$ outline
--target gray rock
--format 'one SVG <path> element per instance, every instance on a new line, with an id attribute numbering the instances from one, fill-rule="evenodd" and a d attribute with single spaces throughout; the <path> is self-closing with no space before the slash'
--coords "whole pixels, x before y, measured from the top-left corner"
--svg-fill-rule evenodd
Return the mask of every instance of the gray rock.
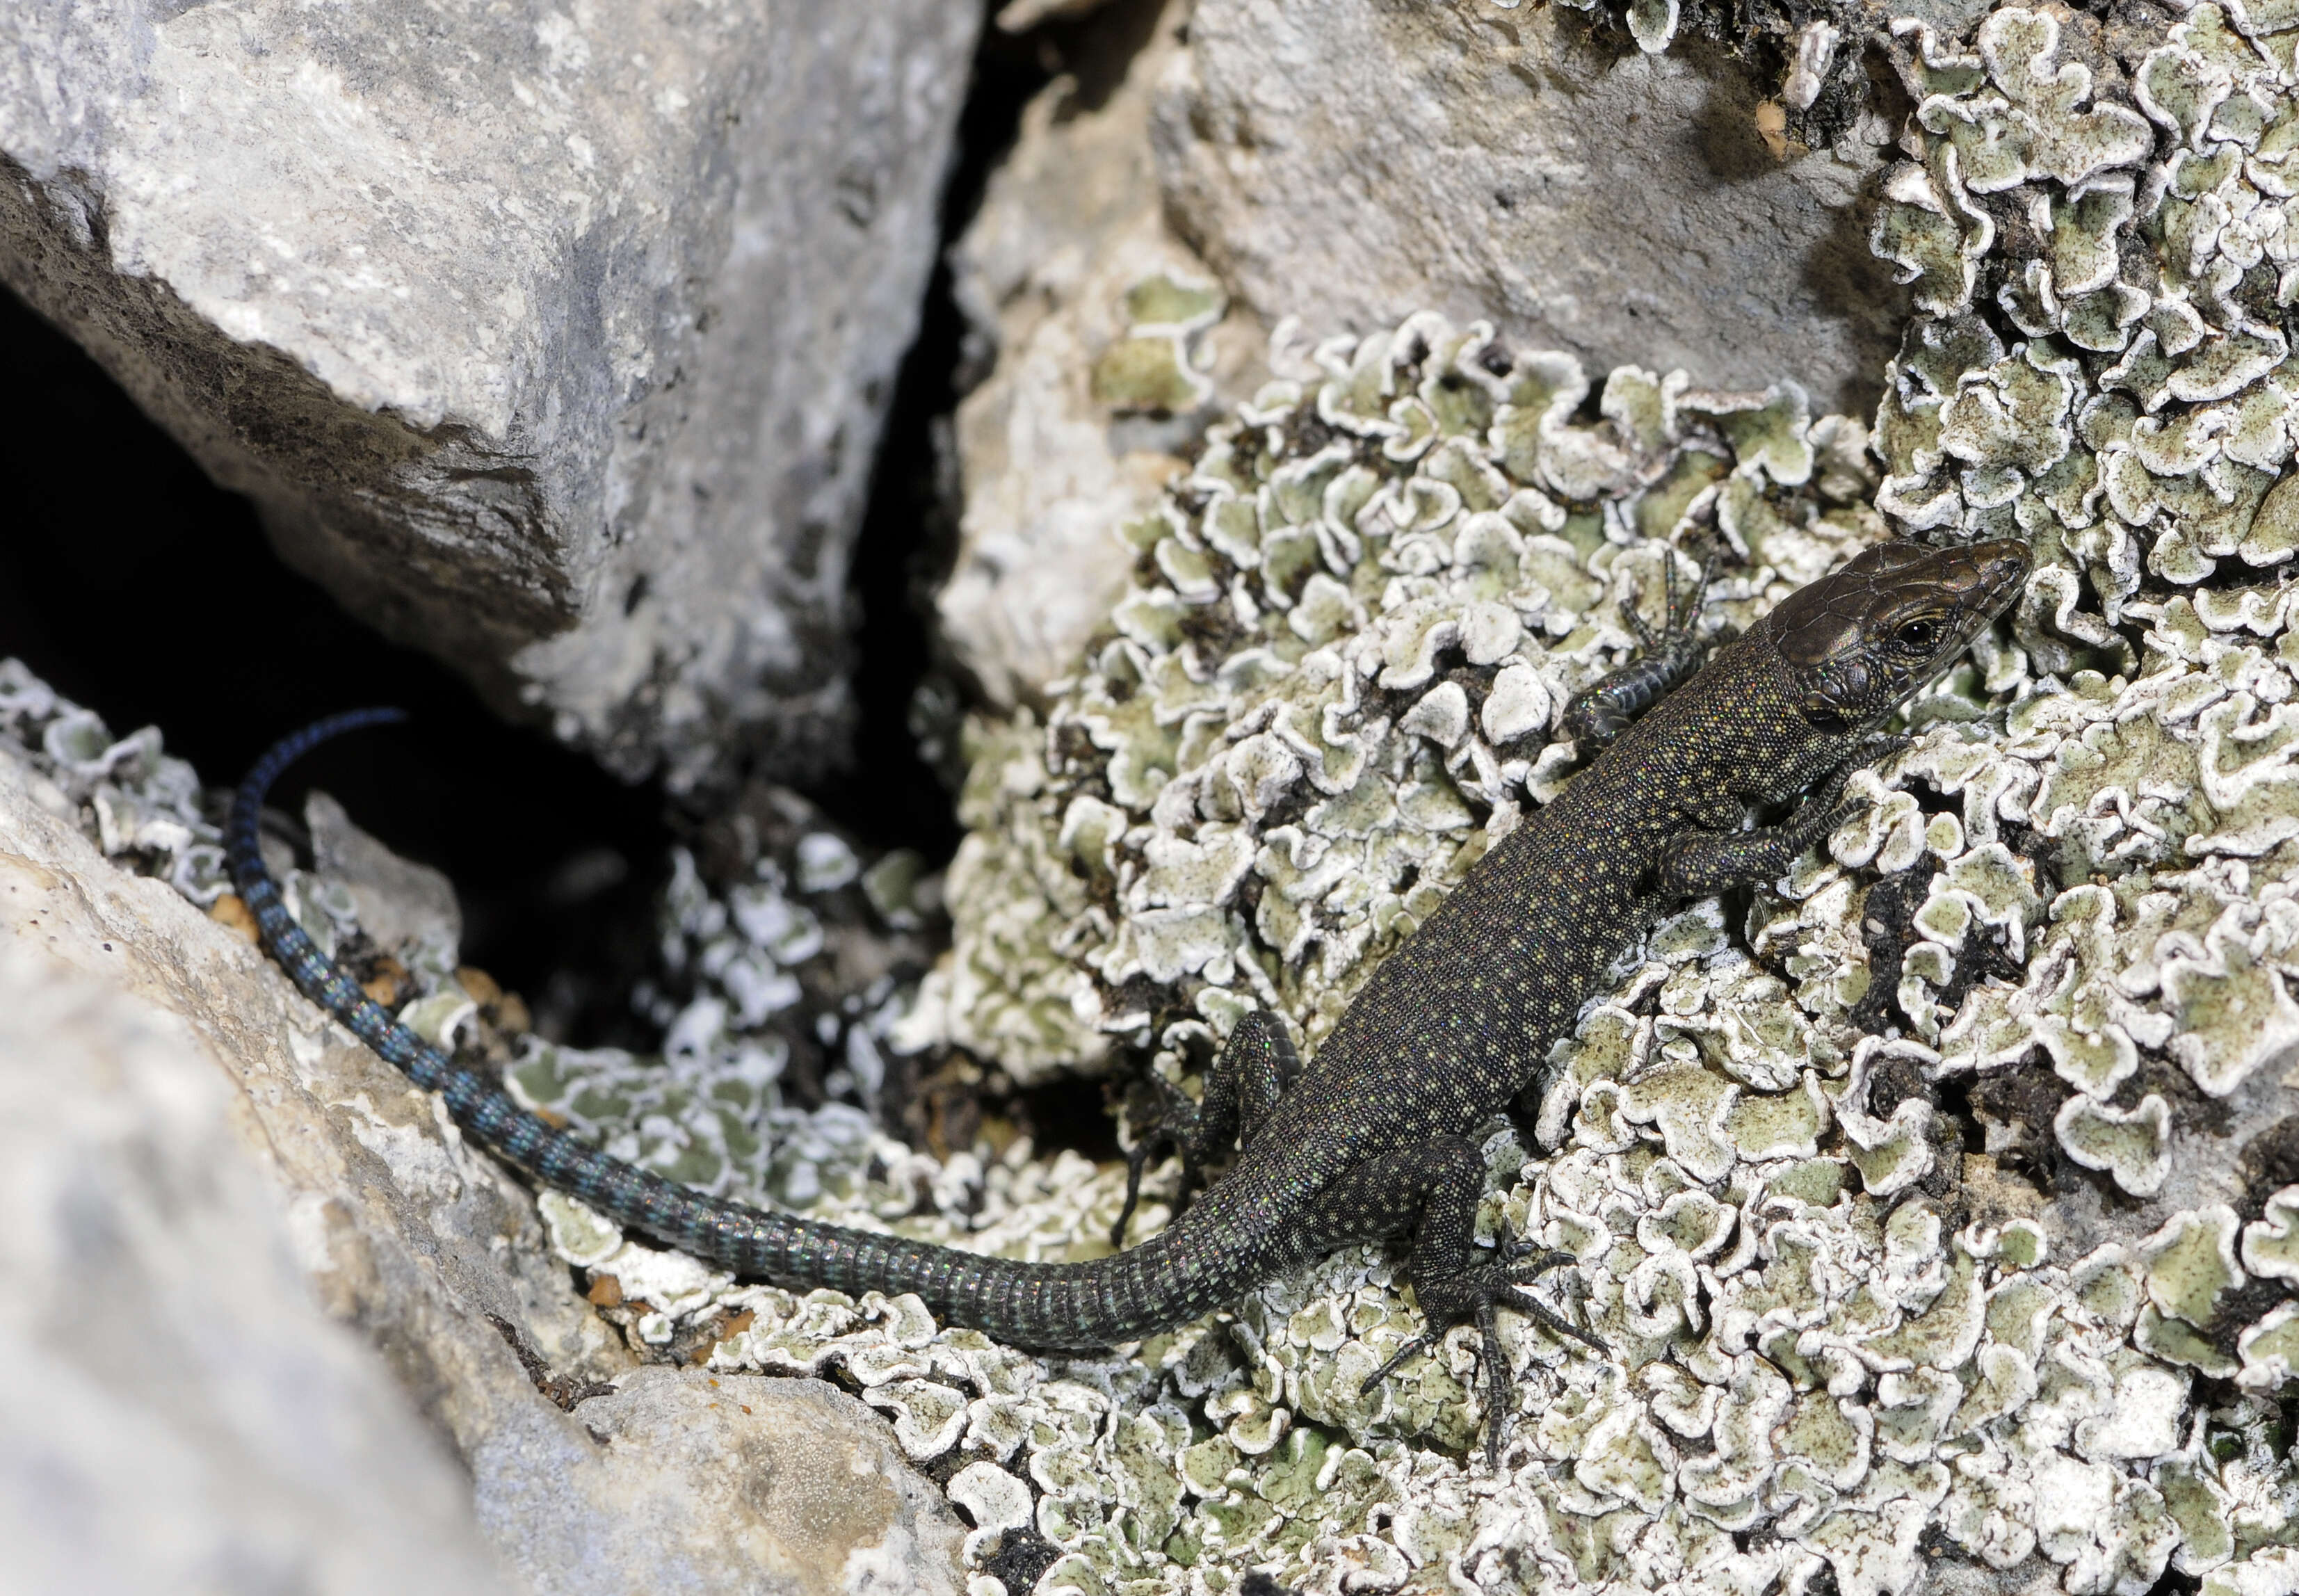
<path id="1" fill-rule="evenodd" d="M 11 1310 L 1 1318 L 0 1515 L 11 1590 L 111 1594 L 166 1591 L 494 1593 L 512 1591 L 486 1548 L 452 1454 L 415 1417 L 370 1350 L 319 1310 L 297 1261 L 290 1215 L 233 1122 L 246 1111 L 192 1029 L 115 984 L 70 972 L 41 952 L 42 929 L 19 918 L 32 884 L 12 858 L 0 876 L 10 926 L 0 936 L 0 1264 L 9 1281 Z"/>
<path id="2" fill-rule="evenodd" d="M 1046 683 L 1073 668 L 1082 647 L 1121 594 L 1136 553 L 1117 529 L 1152 507 L 1208 412 L 1203 405 L 1174 421 L 1124 415 L 1093 385 L 1097 362 L 1131 331 L 1127 290 L 1158 277 L 1214 284 L 1213 273 L 1167 226 L 1149 132 L 1158 81 L 1180 58 L 1191 0 L 1137 4 L 1109 7 L 1073 44 L 1075 65 L 1028 105 L 1013 149 L 992 175 L 978 212 L 950 254 L 956 291 L 975 337 L 997 353 L 994 365 L 959 404 L 954 428 L 964 495 L 959 553 L 936 603 L 942 636 L 986 699 L 1001 709 L 1038 700 Z M 1213 404 L 1249 394 L 1259 352 L 1251 316 L 1235 316 L 1191 343 L 1208 361 Z"/>
<path id="3" fill-rule="evenodd" d="M 1796 378 L 1827 403 L 1865 409 L 1906 303 L 1868 251 L 1855 199 L 1880 168 L 1888 129 L 1872 118 L 1840 149 L 1776 162 L 1755 129 L 1755 105 L 1776 87 L 1687 36 L 1659 57 L 1592 37 L 1590 21 L 1557 7 L 1505 11 L 1490 0 L 1399 6 L 1135 0 L 1105 7 L 1066 41 L 1073 70 L 1042 91 L 951 259 L 959 301 L 995 364 L 959 405 L 955 433 L 965 494 L 959 553 L 937 603 L 943 638 L 991 705 L 1041 704 L 1118 597 L 1138 552 L 1116 530 L 1153 507 L 1199 427 L 1263 378 L 1259 326 L 1291 317 L 1316 335 L 1386 328 L 1418 307 L 1491 320 L 1520 345 L 1570 348 L 1599 370 L 1628 361 L 1724 387 Z M 1158 276 L 1221 283 L 1244 302 L 1190 344 L 1209 392 L 1203 404 L 1172 421 L 1128 414 L 1095 389 L 1097 365 L 1130 333 L 1127 291 Z M 1291 377 L 1314 372 L 1293 339 Z"/>
<path id="4" fill-rule="evenodd" d="M 280 553 L 376 626 L 452 661 L 505 708 L 544 718 L 627 775 L 663 763 L 681 788 L 709 779 L 747 744 L 789 773 L 821 761 L 845 715 L 843 589 L 852 536 L 896 362 L 911 339 L 979 8 L 934 0 L 859 0 L 830 6 L 511 4 L 442 11 L 406 0 L 342 8 L 266 0 L 229 7 L 75 0 L 0 10 L 0 277 L 84 344 L 220 480 L 256 498 Z"/>
<path id="5" fill-rule="evenodd" d="M 541 1589 L 604 1590 L 596 1564 L 603 1558 L 627 1557 L 631 1525 L 644 1525 L 655 1559 L 643 1567 L 623 1561 L 627 1589 L 832 1595 L 935 1596 L 965 1589 L 959 1555 L 965 1531 L 939 1492 L 908 1465 L 884 1417 L 825 1382 L 647 1367 L 629 1376 L 614 1395 L 585 1402 L 577 1411 L 593 1443 L 482 1457 L 478 1509 L 490 1529 Z M 579 1492 L 585 1511 L 578 1519 L 559 1499 Z"/>
<path id="6" fill-rule="evenodd" d="M 1756 129 L 1755 107 L 1780 88 L 1697 40 L 1650 57 L 1559 6 L 1504 10 L 1489 0 L 1400 5 L 1369 0 L 1200 0 L 1190 22 L 1190 50 L 1167 78 L 1156 128 L 1166 198 L 1183 232 L 1253 309 L 1269 320 L 1297 314 L 1308 328 L 1373 332 L 1425 307 L 1465 322 L 1484 317 L 1520 345 L 1568 348 L 1598 370 L 1631 361 L 1662 371 L 1681 365 L 1700 385 L 1754 387 L 1793 377 L 1825 408 L 1865 409 L 1908 303 L 1868 254 L 1858 195 L 1880 170 L 1895 128 L 1872 115 L 1835 150 L 1776 161 Z"/>
<path id="7" fill-rule="evenodd" d="M 304 813 L 317 872 L 344 883 L 353 902 L 361 927 L 386 949 L 425 936 L 435 937 L 451 945 L 460 942 L 462 927 L 460 905 L 452 883 L 442 872 L 399 857 L 353 822 L 339 802 L 325 792 L 315 790 L 306 798 Z"/>
<path id="8" fill-rule="evenodd" d="M 883 1421 L 832 1392 L 776 1382 L 776 1425 L 685 1427 L 676 1392 L 584 1398 L 590 1384 L 631 1376 L 635 1360 L 555 1261 L 527 1192 L 466 1145 L 435 1102 L 306 1002 L 253 946 L 163 883 L 108 863 L 89 836 L 91 813 L 0 741 L 0 957 L 41 956 L 37 972 L 0 980 L 0 1261 L 21 1284 L 37 1267 L 42 1298 L 0 1329 L 0 1357 L 105 1375 L 109 1392 L 34 1380 L 0 1393 L 0 1430 L 12 1438 L 0 1484 L 0 1526 L 104 1464 L 109 1413 L 140 1458 L 120 1474 L 186 1525 L 177 1542 L 154 1542 L 153 1571 L 207 1567 L 242 1543 L 326 1591 L 371 1588 L 328 1572 L 373 1540 L 401 1549 L 375 1564 L 402 1590 L 401 1573 L 436 1569 L 439 1590 L 484 1589 L 480 1533 L 534 1591 L 554 1593 L 759 1589 L 751 1550 L 793 1590 L 933 1590 L 959 1533 L 934 1517 L 925 1482 L 877 1466 L 895 1453 Z M 116 1088 L 38 1040 L 65 1025 L 97 1027 L 109 1002 L 173 1017 L 172 1074 L 142 1063 Z M 34 1544 L 69 1567 L 103 1521 L 47 1515 Z M 337 852 L 364 860 L 362 891 L 388 899 L 392 877 L 353 827 L 328 821 Z M 270 1304 L 298 1291 L 379 1351 L 381 1368 L 304 1308 L 310 1335 Z M 380 1505 L 324 1538 L 336 1475 L 364 1484 Z M 240 1226 L 245 1188 L 269 1187 L 273 1243 Z M 856 1473 L 851 1495 L 824 1494 L 816 1464 L 831 1458 Z M 412 877 L 393 913 L 420 921 L 436 894 Z M 241 1288 L 253 1257 L 304 1277 Z M 432 1476 L 452 1482 L 456 1456 L 470 1483 L 443 1496 Z M 145 1589 L 193 1588 L 189 1576 L 146 1581 Z M 114 1514 L 138 1497 L 90 1495 Z M 573 1411 L 538 1392 L 541 1375 Z M 68 997 L 94 982 L 104 999 Z"/>

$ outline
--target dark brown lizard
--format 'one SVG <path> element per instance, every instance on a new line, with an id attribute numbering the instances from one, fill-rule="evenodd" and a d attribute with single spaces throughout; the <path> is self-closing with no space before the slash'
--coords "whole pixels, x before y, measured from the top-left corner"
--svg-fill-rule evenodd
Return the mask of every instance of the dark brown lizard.
<path id="1" fill-rule="evenodd" d="M 520 1108 L 492 1075 L 462 1067 L 397 1022 L 315 946 L 287 913 L 257 846 L 261 802 L 278 772 L 316 742 L 394 715 L 360 711 L 307 728 L 266 753 L 238 792 L 228 833 L 233 874 L 270 949 L 303 989 L 421 1087 L 440 1091 L 458 1124 L 479 1144 L 618 1222 L 737 1273 L 793 1287 L 917 1293 L 937 1316 L 1033 1349 L 1094 1350 L 1177 1325 L 1237 1301 L 1261 1283 L 1340 1246 L 1411 1233 L 1409 1272 L 1427 1329 L 1374 1377 L 1457 1323 L 1477 1324 L 1484 1347 L 1488 1462 L 1495 1462 L 1511 1386 L 1493 1316 L 1507 1307 L 1600 1350 L 1601 1343 L 1525 1291 L 1529 1279 L 1565 1259 L 1506 1237 L 1496 1250 L 1475 1245 L 1473 1224 L 1487 1174 L 1474 1134 L 1531 1084 L 1606 969 L 1665 907 L 1775 877 L 1862 806 L 1841 794 L 1847 775 L 1898 744 L 1877 729 L 1899 703 L 1947 665 L 2014 596 L 2031 566 L 2025 546 L 2004 540 L 1949 549 L 1888 543 L 1794 594 L 1623 732 L 1551 803 L 1526 817 L 1377 970 L 1305 1068 L 1274 1015 L 1257 1011 L 1236 1027 L 1197 1104 L 1176 1101 L 1160 1134 L 1198 1164 L 1241 1142 L 1232 1168 L 1162 1233 L 1118 1255 L 1082 1263 L 1033 1263 L 985 1256 L 711 1198 L 615 1159 Z M 1779 823 L 1748 827 L 1750 813 L 1793 806 Z"/>

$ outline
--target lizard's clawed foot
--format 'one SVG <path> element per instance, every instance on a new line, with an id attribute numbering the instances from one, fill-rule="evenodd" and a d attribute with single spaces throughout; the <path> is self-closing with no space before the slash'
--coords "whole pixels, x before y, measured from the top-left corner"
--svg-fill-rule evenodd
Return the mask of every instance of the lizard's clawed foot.
<path id="1" fill-rule="evenodd" d="M 1367 1394 L 1407 1359 L 1432 1348 L 1453 1324 L 1474 1321 L 1481 1335 L 1480 1364 L 1485 1386 L 1487 1465 L 1489 1473 L 1498 1473 L 1500 1445 L 1514 1403 L 1515 1376 L 1502 1350 L 1497 1331 L 1497 1310 L 1503 1306 L 1529 1316 L 1556 1334 L 1581 1342 L 1601 1356 L 1610 1353 L 1605 1342 L 1532 1295 L 1524 1285 L 1550 1269 L 1576 1262 L 1573 1255 L 1516 1239 L 1505 1226 L 1494 1250 L 1497 1260 L 1474 1267 L 1441 1282 L 1416 1283 L 1421 1309 L 1432 1328 L 1408 1341 L 1360 1384 L 1360 1395 Z"/>
<path id="2" fill-rule="evenodd" d="M 1823 844 L 1836 830 L 1870 808 L 1872 801 L 1861 796 L 1844 797 L 1845 789 L 1852 776 L 1909 747 L 1914 739 L 1904 735 L 1876 733 L 1865 739 L 1853 756 L 1801 805 L 1789 825 L 1797 852 Z"/>
<path id="3" fill-rule="evenodd" d="M 1196 1148 L 1200 1136 L 1200 1114 L 1198 1103 L 1161 1076 L 1152 1074 L 1146 1076 L 1158 1098 L 1158 1110 L 1153 1122 L 1141 1133 L 1127 1155 L 1126 1184 L 1123 1207 L 1111 1230 L 1112 1247 L 1124 1248 L 1126 1229 L 1138 1206 L 1141 1179 L 1146 1169 L 1162 1150 L 1170 1146 L 1180 1153 L 1183 1165 L 1182 1179 L 1174 1207 L 1177 1216 L 1203 1178 Z"/>

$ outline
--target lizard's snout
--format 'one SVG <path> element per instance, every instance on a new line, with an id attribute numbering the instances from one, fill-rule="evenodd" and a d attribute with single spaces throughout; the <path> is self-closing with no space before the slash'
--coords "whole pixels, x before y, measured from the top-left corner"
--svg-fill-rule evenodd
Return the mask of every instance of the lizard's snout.
<path id="1" fill-rule="evenodd" d="M 1990 619 L 2013 600 L 2033 568 L 2033 554 L 2024 541 L 2000 539 L 1971 545 L 1961 552 L 1960 569 L 1951 579 L 1964 589 L 1971 604 Z"/>

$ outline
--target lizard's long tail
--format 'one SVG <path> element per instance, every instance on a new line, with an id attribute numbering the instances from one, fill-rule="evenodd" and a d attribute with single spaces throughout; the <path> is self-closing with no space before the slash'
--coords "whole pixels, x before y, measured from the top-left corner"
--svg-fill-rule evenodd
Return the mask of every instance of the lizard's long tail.
<path id="1" fill-rule="evenodd" d="M 990 1257 L 761 1209 L 702 1194 L 607 1154 L 520 1107 L 493 1076 L 462 1066 L 397 1020 L 320 949 L 290 915 L 261 855 L 258 831 L 263 799 L 278 775 L 310 749 L 344 732 L 405 719 L 397 710 L 369 709 L 333 716 L 281 740 L 261 758 L 236 794 L 228 830 L 228 855 L 237 890 L 256 919 L 265 946 L 303 992 L 422 1089 L 440 1092 L 453 1119 L 475 1143 L 618 1223 L 741 1275 L 793 1287 L 916 1293 L 940 1317 L 1025 1346 L 1050 1349 L 1096 1349 L 1184 1322 L 1229 1300 L 1245 1286 L 1217 1247 L 1193 1245 L 1186 1222 L 1119 1256 L 1077 1264 L 1037 1264 Z"/>

